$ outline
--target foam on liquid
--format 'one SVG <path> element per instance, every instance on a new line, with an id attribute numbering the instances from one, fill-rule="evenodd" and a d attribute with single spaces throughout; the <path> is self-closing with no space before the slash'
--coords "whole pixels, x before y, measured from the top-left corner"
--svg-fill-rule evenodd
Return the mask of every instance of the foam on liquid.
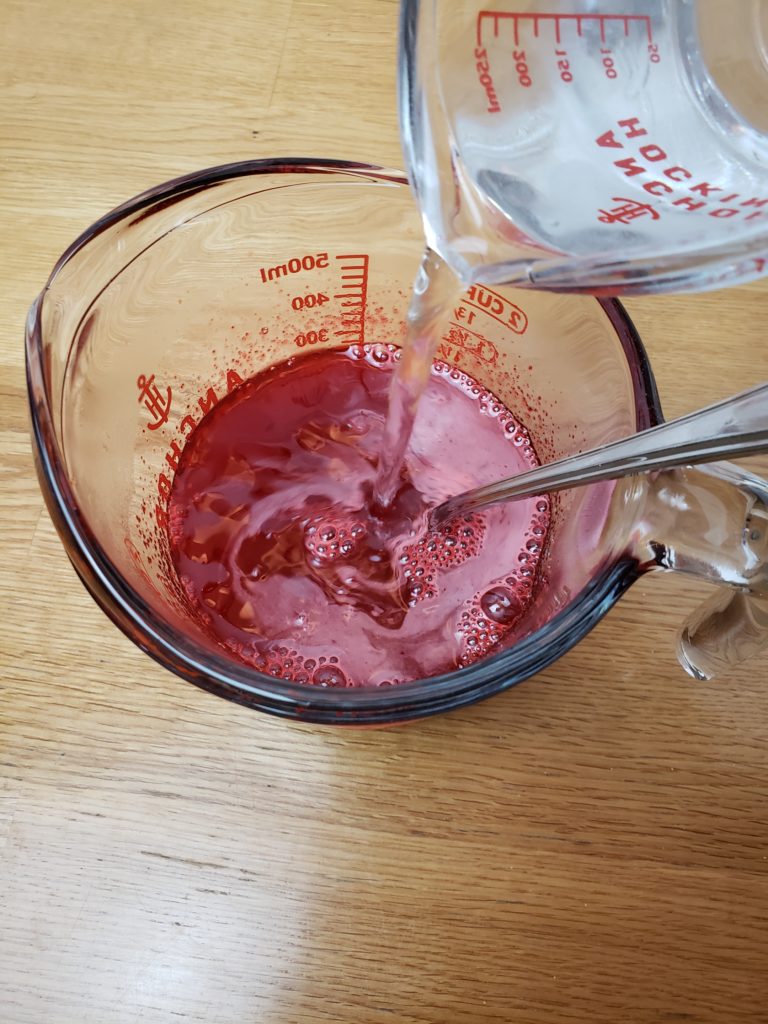
<path id="1" fill-rule="evenodd" d="M 298 355 L 252 378 L 210 412 L 193 432 L 181 457 L 171 496 L 169 537 L 173 559 L 192 611 L 211 637 L 237 659 L 272 676 L 323 687 L 391 685 L 456 669 L 492 653 L 516 629 L 530 602 L 549 521 L 549 502 L 542 496 L 458 518 L 436 530 L 426 530 L 427 510 L 454 493 L 539 465 L 528 430 L 488 391 L 467 375 L 438 361 L 432 365 L 388 506 L 376 501 L 392 377 L 401 353 L 393 346 L 365 346 Z"/>

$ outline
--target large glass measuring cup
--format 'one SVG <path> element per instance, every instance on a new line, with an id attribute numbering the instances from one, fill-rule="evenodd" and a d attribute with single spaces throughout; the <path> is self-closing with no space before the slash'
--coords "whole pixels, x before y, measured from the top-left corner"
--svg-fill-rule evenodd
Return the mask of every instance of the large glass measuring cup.
<path id="1" fill-rule="evenodd" d="M 464 280 L 606 294 L 696 290 L 749 280 L 768 272 L 768 4 L 760 0 L 517 0 L 403 0 L 400 43 L 401 127 L 409 173 L 422 209 L 428 243 Z"/>
<path id="2" fill-rule="evenodd" d="M 744 608 L 758 609 L 765 573 L 765 488 L 761 481 L 728 469 L 685 471 L 578 490 L 557 496 L 535 601 L 505 650 L 459 671 L 394 687 L 334 689 L 291 683 L 247 667 L 214 643 L 191 612 L 170 561 L 166 524 L 171 481 L 186 440 L 205 414 L 249 376 L 296 353 L 341 345 L 401 342 L 410 289 L 422 249 L 421 224 L 402 176 L 357 164 L 292 160 L 247 162 L 216 168 L 173 181 L 139 196 L 101 219 L 65 252 L 30 312 L 27 333 L 29 389 L 39 475 L 49 508 L 76 570 L 102 608 L 143 649 L 178 674 L 221 695 L 276 714 L 325 722 L 356 723 L 397 721 L 450 709 L 502 690 L 543 668 L 583 637 L 641 571 L 659 566 L 695 573 L 730 585 L 715 596 L 731 610 L 710 610 L 685 643 L 692 669 L 705 673 L 760 646 L 766 633 L 754 613 L 745 629 Z M 528 424 L 544 460 L 565 455 L 651 425 L 660 415 L 650 369 L 631 324 L 615 301 L 474 286 L 446 313 L 438 356 L 486 385 Z M 723 614 L 730 616 L 724 645 Z"/>

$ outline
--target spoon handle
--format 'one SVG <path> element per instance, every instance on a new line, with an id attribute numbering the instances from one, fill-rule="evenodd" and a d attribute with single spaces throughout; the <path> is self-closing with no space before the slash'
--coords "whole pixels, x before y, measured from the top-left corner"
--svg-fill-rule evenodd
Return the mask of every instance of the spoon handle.
<path id="1" fill-rule="evenodd" d="M 436 508 L 433 514 L 439 520 L 508 500 L 523 498 L 643 472 L 715 461 L 725 457 L 739 457 L 768 450 L 768 382 L 721 402 L 607 445 L 558 460 L 531 471 L 453 496 Z"/>

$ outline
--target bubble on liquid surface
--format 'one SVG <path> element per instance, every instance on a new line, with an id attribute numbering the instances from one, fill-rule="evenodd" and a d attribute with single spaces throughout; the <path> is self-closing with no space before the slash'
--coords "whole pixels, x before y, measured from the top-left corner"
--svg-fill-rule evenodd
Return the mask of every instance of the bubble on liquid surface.
<path id="1" fill-rule="evenodd" d="M 308 568 L 320 570 L 329 587 L 329 605 L 360 581 L 356 570 L 362 562 L 378 575 L 385 560 L 400 585 L 398 615 L 408 606 L 428 624 L 440 614 L 455 639 L 444 647 L 455 668 L 491 656 L 515 637 L 535 587 L 549 524 L 550 501 L 542 494 L 532 500 L 527 527 L 518 538 L 519 548 L 508 545 L 496 552 L 496 522 L 492 513 L 481 516 L 464 517 L 421 535 L 417 521 L 409 536 L 400 535 L 396 548 L 379 554 L 375 521 L 354 510 L 324 508 L 311 490 L 312 503 L 293 526 L 291 557 L 305 558 Z M 200 579 L 195 585 L 173 564 L 173 581 L 195 609 L 202 623 L 234 657 L 276 679 L 325 688 L 373 685 L 396 686 L 409 678 L 410 669 L 403 671 L 404 680 L 383 659 L 373 674 L 359 669 L 344 634 L 343 664 L 317 654 L 317 625 L 324 613 L 307 599 L 286 602 L 285 615 L 271 635 L 263 635 L 259 601 L 260 587 L 269 581 L 260 557 L 254 559 L 239 580 L 245 591 L 241 594 L 230 577 L 206 569 L 207 562 L 193 557 L 197 549 L 186 557 Z M 456 366 L 442 363 L 433 366 L 437 386 L 462 391 L 471 402 L 471 414 L 477 421 L 481 412 L 509 446 L 514 445 L 513 460 L 536 462 L 529 431 L 509 413 L 499 399 Z M 378 341 L 346 352 L 345 357 L 365 361 L 369 366 L 355 368 L 355 373 L 394 369 L 400 354 L 399 348 Z M 171 501 L 167 534 L 170 545 L 187 543 L 189 502 Z M 340 413 L 334 428 L 343 444 L 358 444 L 357 405 Z M 192 494 L 207 497 L 210 514 L 226 516 L 211 489 L 198 487 Z M 413 662 L 420 661 L 421 635 L 415 633 L 406 641 L 413 646 Z M 295 643 L 300 651 L 272 646 L 277 637 Z M 398 629 L 377 612 L 374 628 Z M 218 625 L 222 619 L 238 632 L 232 637 L 224 636 Z M 425 661 L 437 646 L 424 632 Z M 462 566 L 485 549 L 483 564 Z M 314 452 L 300 445 L 311 457 Z"/>
<path id="2" fill-rule="evenodd" d="M 501 625 L 511 625 L 519 617 L 523 610 L 523 603 L 518 595 L 512 590 L 507 587 L 494 587 L 485 592 L 480 599 L 480 608 L 489 619 Z"/>
<path id="3" fill-rule="evenodd" d="M 324 658 L 304 658 L 297 650 L 284 647 L 263 650 L 229 639 L 225 644 L 238 658 L 264 674 L 274 678 L 306 685 L 315 685 L 323 688 L 344 687 L 351 685 L 344 670 L 338 665 L 339 657 Z"/>
<path id="4" fill-rule="evenodd" d="M 461 649 L 459 660 L 462 665 L 469 665 L 499 651 L 500 642 L 510 635 L 523 617 L 529 602 L 532 588 L 529 580 L 521 579 L 518 573 L 514 576 L 507 575 L 467 602 L 463 613 L 458 621 L 456 633 Z"/>
<path id="5" fill-rule="evenodd" d="M 484 518 L 477 513 L 459 517 L 440 527 L 428 530 L 418 541 L 407 546 L 399 557 L 408 602 L 411 607 L 420 602 L 437 596 L 438 589 L 434 581 L 438 580 L 441 573 L 460 565 L 479 554 L 482 549 L 486 529 Z"/>
<path id="6" fill-rule="evenodd" d="M 313 684 L 322 687 L 344 687 L 348 684 L 344 673 L 338 665 L 329 663 L 318 667 L 315 671 L 312 678 Z"/>
<path id="7" fill-rule="evenodd" d="M 354 553 L 365 533 L 365 528 L 360 522 L 351 516 L 340 513 L 329 515 L 319 515 L 312 518 L 306 525 L 304 531 L 304 545 L 309 557 L 320 564 L 334 562 L 341 558 L 348 558 Z"/>

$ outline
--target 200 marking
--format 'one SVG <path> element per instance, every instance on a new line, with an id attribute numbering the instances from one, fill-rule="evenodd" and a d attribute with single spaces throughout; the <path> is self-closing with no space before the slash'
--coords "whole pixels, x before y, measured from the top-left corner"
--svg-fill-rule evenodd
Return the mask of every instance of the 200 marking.
<path id="1" fill-rule="evenodd" d="M 513 58 L 516 63 L 515 68 L 518 78 L 519 84 L 524 87 L 530 87 L 532 84 L 532 79 L 529 73 L 529 68 L 525 50 L 513 50 Z"/>

